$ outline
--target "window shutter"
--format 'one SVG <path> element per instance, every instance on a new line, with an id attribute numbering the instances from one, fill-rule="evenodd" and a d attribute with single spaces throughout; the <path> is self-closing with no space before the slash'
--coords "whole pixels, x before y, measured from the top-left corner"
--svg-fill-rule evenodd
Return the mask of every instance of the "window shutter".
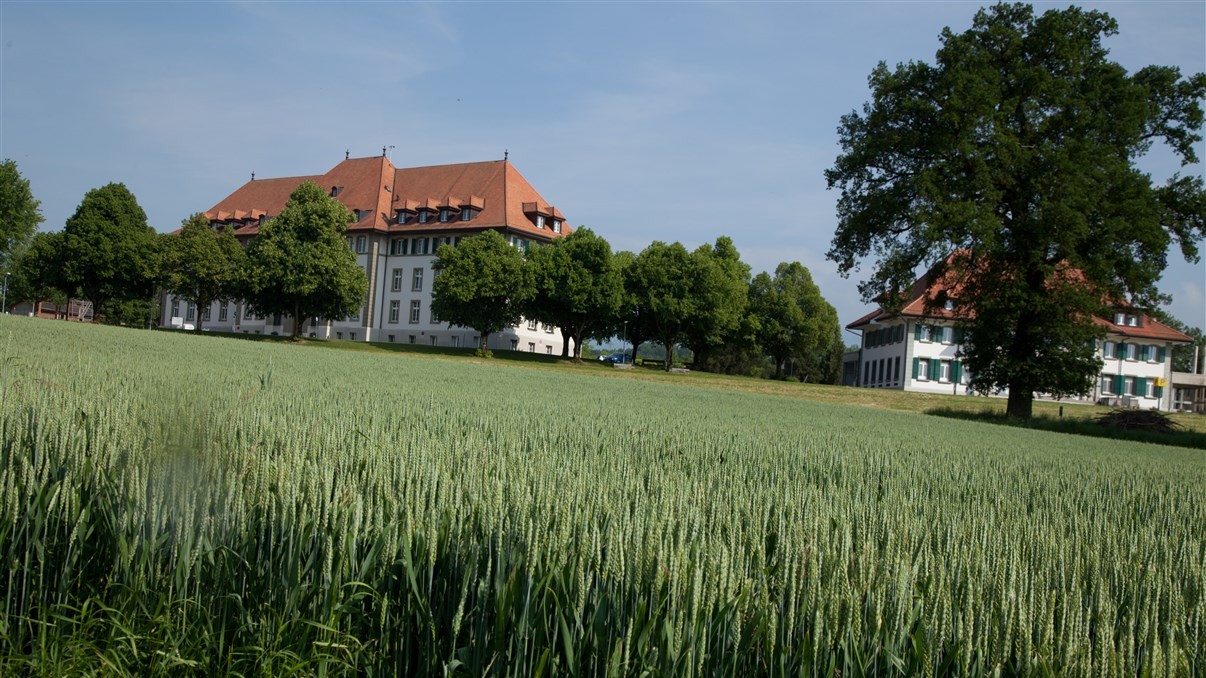
<path id="1" fill-rule="evenodd" d="M 1119 373 L 1118 375 L 1114 375 L 1114 384 L 1113 393 L 1116 395 L 1125 395 L 1125 377 Z"/>
<path id="2" fill-rule="evenodd" d="M 1146 396 L 1146 378 L 1142 377 L 1135 377 L 1135 396 L 1142 397 Z"/>
<path id="3" fill-rule="evenodd" d="M 1157 353 L 1157 362 L 1162 363 L 1166 361 L 1167 355 L 1167 350 L 1165 346 L 1159 346 Z"/>
<path id="4" fill-rule="evenodd" d="M 961 362 L 957 360 L 951 362 L 951 381 L 957 383 L 961 382 L 962 370 Z"/>
<path id="5" fill-rule="evenodd" d="M 1154 396 L 1157 398 L 1162 398 L 1163 396 L 1164 387 L 1157 384 L 1154 388 Z"/>
<path id="6" fill-rule="evenodd" d="M 913 360 L 913 367 L 912 378 L 915 380 L 919 378 L 920 358 L 916 357 Z"/>
<path id="7" fill-rule="evenodd" d="M 922 332 L 922 326 L 920 323 L 915 325 L 914 339 L 918 341 L 921 340 Z M 916 378 L 916 373 L 915 376 Z"/>
<path id="8" fill-rule="evenodd" d="M 929 361 L 929 380 L 936 381 L 940 379 L 941 371 L 940 367 L 941 365 L 941 360 L 937 358 L 931 358 Z"/>
<path id="9" fill-rule="evenodd" d="M 1125 342 L 1119 342 L 1116 347 L 1116 356 L 1120 359 L 1125 359 L 1127 355 L 1127 346 Z"/>

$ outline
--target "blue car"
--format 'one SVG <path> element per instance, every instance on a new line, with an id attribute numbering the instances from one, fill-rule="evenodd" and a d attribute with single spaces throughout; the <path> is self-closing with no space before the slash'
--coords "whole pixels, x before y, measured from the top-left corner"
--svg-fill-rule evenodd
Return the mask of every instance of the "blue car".
<path id="1" fill-rule="evenodd" d="M 627 363 L 631 362 L 631 358 L 628 354 L 622 353 L 617 353 L 613 354 L 600 356 L 599 360 L 601 361 L 613 363 Z"/>

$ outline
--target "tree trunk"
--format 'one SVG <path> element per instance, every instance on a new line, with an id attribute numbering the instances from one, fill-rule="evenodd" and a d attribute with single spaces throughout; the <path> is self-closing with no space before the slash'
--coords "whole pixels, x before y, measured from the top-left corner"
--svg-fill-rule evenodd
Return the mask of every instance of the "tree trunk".
<path id="1" fill-rule="evenodd" d="M 666 351 L 664 361 L 664 371 L 669 372 L 672 368 L 674 357 L 674 347 L 675 343 L 671 338 L 667 338 L 662 341 Z"/>
<path id="2" fill-rule="evenodd" d="M 300 331 L 302 324 L 301 309 L 299 303 L 295 303 L 293 318 L 293 325 L 291 335 L 291 340 L 296 341 L 299 339 Z"/>
<path id="3" fill-rule="evenodd" d="M 639 345 L 644 342 L 634 340 L 632 344 L 631 351 L 631 361 L 634 366 L 636 364 L 636 360 L 637 352 Z"/>
<path id="4" fill-rule="evenodd" d="M 197 321 L 194 330 L 195 333 L 200 333 L 202 329 L 204 314 L 203 307 L 199 301 L 197 304 Z M 208 308 L 209 306 L 207 303 L 204 308 Z"/>
<path id="5" fill-rule="evenodd" d="M 484 355 L 488 350 L 488 338 L 490 333 L 486 332 L 481 332 L 480 337 L 480 342 L 478 350 Z"/>
<path id="6" fill-rule="evenodd" d="M 1006 414 L 1010 418 L 1028 420 L 1032 418 L 1034 397 L 1032 392 L 1019 385 L 1015 388 L 1012 384 L 1009 389 Z"/>
<path id="7" fill-rule="evenodd" d="M 561 330 L 563 339 L 563 343 L 561 355 L 561 358 L 568 359 L 570 355 L 569 342 L 570 344 L 570 336 L 566 328 L 562 327 Z"/>
<path id="8" fill-rule="evenodd" d="M 581 330 L 578 330 L 573 337 L 574 345 L 572 353 L 574 362 L 581 362 Z"/>

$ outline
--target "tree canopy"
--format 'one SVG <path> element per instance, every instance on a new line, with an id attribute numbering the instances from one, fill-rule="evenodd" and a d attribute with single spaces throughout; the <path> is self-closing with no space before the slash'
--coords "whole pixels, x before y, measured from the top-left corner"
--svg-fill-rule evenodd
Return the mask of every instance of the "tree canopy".
<path id="1" fill-rule="evenodd" d="M 259 233 L 247 248 L 247 262 L 242 297 L 260 315 L 284 314 L 293 318 L 292 337 L 297 338 L 307 317 L 340 318 L 355 314 L 364 302 L 367 291 L 367 279 L 343 235 L 353 217 L 346 207 L 312 182 L 306 181 L 294 190 L 280 214 L 261 225 Z"/>
<path id="2" fill-rule="evenodd" d="M 661 342 L 666 347 L 665 368 L 668 372 L 672 366 L 675 346 L 683 340 L 688 324 L 697 312 L 698 298 L 695 292 L 695 271 L 691 255 L 681 243 L 666 244 L 655 240 L 639 254 L 626 268 L 626 285 L 631 295 L 631 303 L 640 310 L 650 338 Z"/>
<path id="3" fill-rule="evenodd" d="M 455 246 L 444 244 L 436 251 L 437 258 L 432 267 L 436 274 L 433 284 L 432 310 L 442 321 L 475 329 L 479 332 L 481 353 L 488 354 L 488 336 L 520 322 L 524 306 L 532 293 L 523 255 L 496 231 L 486 231 L 478 235 L 464 238 Z"/>
<path id="4" fill-rule="evenodd" d="M 863 258 L 875 255 L 875 268 L 859 288 L 865 298 L 893 307 L 921 267 L 932 266 L 946 287 L 931 303 L 952 302 L 967 337 L 964 361 L 977 391 L 1009 390 L 1008 414 L 1028 419 L 1036 391 L 1057 396 L 1088 392 L 1099 365 L 1093 342 L 1101 334 L 1091 319 L 1119 300 L 1150 306 L 1157 300 L 1156 285 L 1173 242 L 1194 262 L 1204 231 L 1202 178 L 1176 175 L 1160 186 L 1134 164 L 1157 141 L 1162 140 L 1187 164 L 1196 161 L 1206 75 L 1182 76 L 1177 68 L 1150 66 L 1131 74 L 1108 58 L 1102 39 L 1117 33 L 1117 23 L 1106 14 L 1072 7 L 1036 15 L 1028 4 L 1001 4 L 977 12 L 971 29 L 958 35 L 945 28 L 934 64 L 910 62 L 891 68 L 881 62 L 870 75 L 871 101 L 840 119 L 841 154 L 826 175 L 830 188 L 840 189 L 839 222 L 828 256 L 847 276 Z"/>
<path id="5" fill-rule="evenodd" d="M 570 234 L 529 251 L 527 262 L 531 275 L 533 293 L 525 311 L 525 316 L 554 324 L 561 329 L 567 341 L 574 341 L 573 359 L 580 360 L 584 340 L 611 326 L 620 309 L 623 292 L 622 281 L 608 242 L 586 227 L 580 227 Z"/>
<path id="6" fill-rule="evenodd" d="M 103 316 L 106 303 L 110 300 L 145 300 L 154 296 L 158 269 L 158 241 L 156 232 L 148 225 L 145 213 L 133 195 L 122 183 L 111 183 L 87 193 L 73 215 L 67 220 L 61 243 L 61 285 L 68 295 L 77 294 L 92 302 L 94 315 Z"/>
<path id="7" fill-rule="evenodd" d="M 778 264 L 773 276 L 764 272 L 754 278 L 750 287 L 751 312 L 758 321 L 758 342 L 774 363 L 775 377 L 780 379 L 790 360 L 795 363 L 800 373 L 811 381 L 833 382 L 831 361 L 836 336 L 838 353 L 845 349 L 840 342 L 840 329 L 835 309 L 822 297 L 807 268 L 798 262 Z"/>
<path id="8" fill-rule="evenodd" d="M 694 283 L 690 289 L 695 298 L 684 328 L 684 340 L 693 351 L 695 366 L 702 369 L 707 365 L 709 352 L 731 340 L 742 326 L 747 304 L 750 278 L 750 267 L 742 261 L 732 239 L 727 236 L 720 236 L 713 245 L 704 244 L 692 252 L 690 262 Z"/>
<path id="9" fill-rule="evenodd" d="M 62 232 L 38 232 L 15 251 L 10 268 L 11 273 L 7 300 L 10 305 L 29 300 L 36 307 L 39 302 L 48 301 L 61 304 L 68 300 L 62 289 Z"/>
<path id="10" fill-rule="evenodd" d="M 10 267 L 12 255 L 26 243 L 43 220 L 40 210 L 40 202 L 34 198 L 28 180 L 21 176 L 15 161 L 6 158 L 0 165 L 0 260 L 7 271 Z"/>
<path id="11" fill-rule="evenodd" d="M 163 236 L 163 251 L 162 272 L 166 287 L 171 293 L 192 303 L 200 310 L 206 309 L 215 301 L 226 301 L 238 296 L 246 260 L 245 253 L 229 225 L 216 232 L 204 215 L 194 214 L 183 222 L 180 232 Z M 198 313 L 196 330 L 201 332 L 204 313 Z"/>

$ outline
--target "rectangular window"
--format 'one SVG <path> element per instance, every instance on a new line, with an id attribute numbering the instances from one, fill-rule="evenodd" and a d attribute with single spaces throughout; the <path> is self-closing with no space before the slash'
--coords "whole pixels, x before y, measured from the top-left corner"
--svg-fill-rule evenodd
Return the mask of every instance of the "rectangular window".
<path id="1" fill-rule="evenodd" d="M 935 340 L 945 344 L 951 343 L 952 333 L 950 327 L 935 327 L 936 336 Z"/>
<path id="2" fill-rule="evenodd" d="M 902 365 L 900 356 L 896 356 L 895 359 L 894 380 L 894 384 L 898 384 L 901 379 L 901 365 Z"/>
<path id="3" fill-rule="evenodd" d="M 549 346 L 546 346 L 546 354 L 551 355 L 552 355 L 553 351 L 553 347 L 551 345 L 547 345 Z"/>
<path id="4" fill-rule="evenodd" d="M 561 233 L 562 229 L 562 221 L 558 220 L 553 220 L 553 231 L 556 233 Z"/>
<path id="5" fill-rule="evenodd" d="M 545 323 L 543 327 L 544 332 L 550 334 L 554 333 L 555 329 L 554 325 Z"/>
<path id="6" fill-rule="evenodd" d="M 408 338 L 408 343 L 411 344 L 415 344 L 416 342 L 416 336 L 414 335 L 409 335 Z"/>
<path id="7" fill-rule="evenodd" d="M 455 335 L 451 337 L 451 346 L 456 348 L 460 348 L 460 337 Z"/>
<path id="8" fill-rule="evenodd" d="M 409 240 L 405 238 L 396 238 L 391 241 L 391 246 L 390 255 L 405 255 L 407 252 L 407 247 Z"/>
<path id="9" fill-rule="evenodd" d="M 463 207 L 461 210 L 461 220 L 466 221 L 472 220 L 474 214 L 474 210 L 469 207 Z"/>
<path id="10" fill-rule="evenodd" d="M 1125 395 L 1129 395 L 1133 396 L 1136 395 L 1136 377 L 1124 377 L 1125 391 Z"/>
<path id="11" fill-rule="evenodd" d="M 392 270 L 391 285 L 391 291 L 398 292 L 402 290 L 404 275 L 404 268 L 396 268 Z"/>
<path id="12" fill-rule="evenodd" d="M 429 339 L 430 345 L 435 346 L 437 345 L 437 337 L 433 335 L 429 337 Z"/>
<path id="13" fill-rule="evenodd" d="M 418 214 L 418 219 L 419 223 L 428 223 L 430 220 L 431 213 L 425 210 L 421 210 Z"/>
<path id="14" fill-rule="evenodd" d="M 400 300 L 390 300 L 389 315 L 389 323 L 395 324 L 399 322 L 400 316 Z"/>
<path id="15" fill-rule="evenodd" d="M 211 317 L 211 307 L 206 307 L 202 314 L 202 319 L 205 321 L 209 321 Z"/>
<path id="16" fill-rule="evenodd" d="M 414 270 L 412 281 L 412 291 L 417 292 L 422 291 L 423 285 L 424 269 L 420 267 Z"/>
<path id="17" fill-rule="evenodd" d="M 219 322 L 226 322 L 228 319 L 228 302 L 223 302 L 219 309 Z"/>
<path id="18" fill-rule="evenodd" d="M 533 331 L 537 330 L 537 321 L 533 319 L 529 319 L 527 325 L 527 329 Z"/>
<path id="19" fill-rule="evenodd" d="M 451 220 L 451 208 L 440 208 L 439 218 L 440 222 L 445 223 Z"/>
<path id="20" fill-rule="evenodd" d="M 939 380 L 943 382 L 951 382 L 951 363 L 948 361 L 942 361 L 940 364 L 940 371 Z"/>
<path id="21" fill-rule="evenodd" d="M 915 358 L 914 370 L 915 374 L 913 378 L 921 380 L 929 380 L 929 361 L 924 359 Z"/>
<path id="22" fill-rule="evenodd" d="M 398 224 L 405 224 L 409 219 L 410 214 L 402 209 L 397 212 L 397 220 L 396 218 Z"/>
<path id="23" fill-rule="evenodd" d="M 536 346 L 534 342 L 529 342 L 528 345 L 528 350 L 531 354 L 535 352 L 535 346 Z"/>
<path id="24" fill-rule="evenodd" d="M 186 316 L 186 321 L 192 321 L 195 319 L 195 315 L 196 309 L 194 303 L 189 303 L 187 307 Z"/>
<path id="25" fill-rule="evenodd" d="M 1131 360 L 1137 360 L 1138 348 L 1138 344 L 1126 344 L 1126 359 Z"/>
<path id="26" fill-rule="evenodd" d="M 430 323 L 433 325 L 437 325 L 441 322 L 437 314 L 433 308 L 430 313 Z"/>
<path id="27" fill-rule="evenodd" d="M 1106 341 L 1103 345 L 1103 358 L 1116 358 L 1116 346 L 1115 342 L 1110 341 Z"/>
<path id="28" fill-rule="evenodd" d="M 410 303 L 410 307 L 409 322 L 412 324 L 417 324 L 420 320 L 421 302 L 418 300 L 412 300 Z"/>
<path id="29" fill-rule="evenodd" d="M 179 306 L 180 308 L 180 302 L 177 300 L 173 300 L 171 307 L 171 312 L 170 317 L 179 317 L 180 313 Z"/>
<path id="30" fill-rule="evenodd" d="M 1152 397 L 1156 397 L 1157 394 L 1154 393 L 1155 387 L 1156 387 L 1154 379 L 1144 379 L 1144 391 L 1143 395 L 1150 398 Z"/>
<path id="31" fill-rule="evenodd" d="M 356 239 L 356 253 L 363 253 L 367 252 L 367 240 L 366 236 L 358 236 Z"/>
<path id="32" fill-rule="evenodd" d="M 412 254 L 417 255 L 424 255 L 428 254 L 428 250 L 429 242 L 428 238 L 415 238 L 412 244 Z"/>
<path id="33" fill-rule="evenodd" d="M 927 325 L 919 325 L 917 327 L 917 339 L 924 342 L 928 342 L 931 341 L 931 327 Z"/>
<path id="34" fill-rule="evenodd" d="M 511 342 L 511 350 L 518 350 L 518 340 L 516 339 L 512 339 Z"/>

